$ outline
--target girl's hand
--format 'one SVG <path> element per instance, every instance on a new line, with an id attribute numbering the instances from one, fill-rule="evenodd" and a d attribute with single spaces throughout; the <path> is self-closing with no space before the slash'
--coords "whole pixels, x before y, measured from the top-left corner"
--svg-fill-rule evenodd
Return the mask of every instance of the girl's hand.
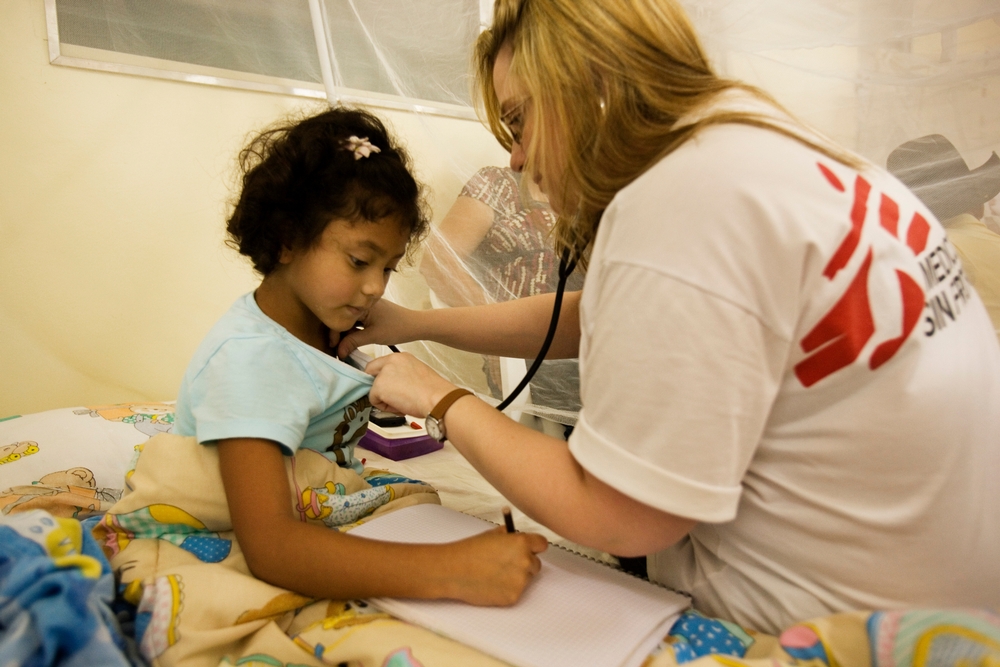
<path id="1" fill-rule="evenodd" d="M 380 298 L 361 319 L 360 324 L 365 328 L 352 330 L 341 339 L 341 332 L 331 333 L 330 346 L 336 348 L 338 359 L 345 359 L 356 349 L 364 345 L 373 344 L 392 345 L 413 340 L 412 336 L 408 336 L 407 332 L 411 330 L 411 315 L 415 312 Z"/>
<path id="2" fill-rule="evenodd" d="M 484 533 L 453 543 L 454 554 L 448 560 L 451 589 L 447 597 L 482 606 L 509 606 L 517 602 L 532 579 L 541 570 L 541 562 L 537 554 L 546 550 L 548 544 L 544 537 L 534 533 L 508 533 L 502 526 Z"/>
<path id="3" fill-rule="evenodd" d="M 427 415 L 442 398 L 456 387 L 410 353 L 401 352 L 378 357 L 370 362 L 364 371 L 376 378 L 369 395 L 371 403 L 378 409 L 396 413 L 418 416 Z"/>

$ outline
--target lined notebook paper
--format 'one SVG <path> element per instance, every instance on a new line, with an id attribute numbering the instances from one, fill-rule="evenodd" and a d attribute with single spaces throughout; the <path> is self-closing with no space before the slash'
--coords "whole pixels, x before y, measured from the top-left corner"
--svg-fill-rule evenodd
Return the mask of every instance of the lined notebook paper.
<path id="1" fill-rule="evenodd" d="M 564 549 L 551 547 L 541 555 L 542 568 L 518 603 L 511 607 L 479 607 L 455 601 L 376 598 L 370 601 L 373 605 L 401 619 L 430 629 L 520 667 L 638 667 L 664 636 L 682 611 L 689 606 L 689 598 Z M 436 504 L 421 504 L 386 514 L 353 529 L 350 534 L 379 540 L 415 543 L 441 543 L 455 541 L 496 527 L 491 523 Z"/>

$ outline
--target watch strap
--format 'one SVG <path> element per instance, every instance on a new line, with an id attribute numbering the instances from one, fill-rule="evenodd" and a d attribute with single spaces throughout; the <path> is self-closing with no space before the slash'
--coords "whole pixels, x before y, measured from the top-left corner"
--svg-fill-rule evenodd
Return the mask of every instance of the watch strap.
<path id="1" fill-rule="evenodd" d="M 470 395 L 473 393 L 467 389 L 459 388 L 450 392 L 441 399 L 431 411 L 428 416 L 432 417 L 439 422 L 443 419 L 444 415 L 454 402 L 466 395 Z"/>

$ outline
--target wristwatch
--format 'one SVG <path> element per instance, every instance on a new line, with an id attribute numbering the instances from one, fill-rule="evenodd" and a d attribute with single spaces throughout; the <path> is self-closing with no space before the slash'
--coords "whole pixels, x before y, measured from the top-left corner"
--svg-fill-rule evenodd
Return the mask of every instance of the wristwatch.
<path id="1" fill-rule="evenodd" d="M 444 442 L 447 436 L 444 424 L 444 415 L 454 402 L 466 395 L 472 395 L 471 391 L 465 389 L 459 388 L 448 393 L 431 411 L 426 417 L 425 422 L 425 427 L 428 435 L 440 442 Z"/>

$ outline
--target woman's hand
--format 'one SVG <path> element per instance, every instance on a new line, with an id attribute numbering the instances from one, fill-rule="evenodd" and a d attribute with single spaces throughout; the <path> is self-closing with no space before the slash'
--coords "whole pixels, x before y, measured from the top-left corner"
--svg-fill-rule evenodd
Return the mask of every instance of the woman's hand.
<path id="1" fill-rule="evenodd" d="M 486 532 L 448 545 L 451 551 L 446 562 L 447 597 L 482 606 L 508 606 L 517 602 L 532 579 L 541 569 L 541 562 L 537 554 L 547 550 L 548 544 L 543 536 L 533 533 L 518 533 L 508 534 L 502 526 Z"/>
<path id="2" fill-rule="evenodd" d="M 372 360 L 364 370 L 376 378 L 369 395 L 371 403 L 378 409 L 396 413 L 418 416 L 427 415 L 442 398 L 456 387 L 441 376 L 428 366 L 409 353 L 402 352 L 386 355 Z"/>
<path id="3" fill-rule="evenodd" d="M 413 331 L 413 316 L 416 312 L 380 298 L 360 320 L 362 329 L 356 329 L 341 337 L 341 332 L 331 333 L 330 346 L 336 348 L 338 359 L 346 359 L 356 348 L 370 344 L 392 345 L 414 340 L 414 335 L 407 333 Z"/>

